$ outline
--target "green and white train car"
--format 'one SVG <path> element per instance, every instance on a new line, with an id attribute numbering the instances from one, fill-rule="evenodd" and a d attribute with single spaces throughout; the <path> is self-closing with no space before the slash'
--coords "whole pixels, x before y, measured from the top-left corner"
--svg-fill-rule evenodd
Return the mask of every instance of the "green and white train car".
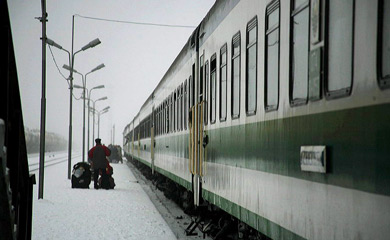
<path id="1" fill-rule="evenodd" d="M 216 206 L 269 237 L 275 239 L 389 239 L 390 232 L 390 0 L 242 0 L 219 0 L 212 8 L 194 32 L 163 78 L 124 132 L 124 149 L 127 156 L 137 160 L 178 183 L 193 193 L 195 206 L 203 201 Z"/>

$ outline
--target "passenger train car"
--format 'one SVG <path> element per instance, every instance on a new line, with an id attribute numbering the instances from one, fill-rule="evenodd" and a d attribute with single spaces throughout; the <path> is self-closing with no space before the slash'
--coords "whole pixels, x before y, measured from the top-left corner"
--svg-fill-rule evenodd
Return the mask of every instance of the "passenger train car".
<path id="1" fill-rule="evenodd" d="M 272 239 L 389 239 L 390 229 L 390 0 L 218 0 L 197 28 L 154 90 L 146 100 L 139 112 L 123 131 L 125 155 L 146 165 L 153 171 L 163 175 L 184 187 L 193 195 L 195 205 L 209 204 L 219 208 Z"/>

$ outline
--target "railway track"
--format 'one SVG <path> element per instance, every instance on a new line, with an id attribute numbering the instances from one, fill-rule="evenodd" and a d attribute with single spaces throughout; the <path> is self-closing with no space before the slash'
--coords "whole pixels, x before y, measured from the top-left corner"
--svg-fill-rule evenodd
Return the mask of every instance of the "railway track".
<path id="1" fill-rule="evenodd" d="M 68 156 L 61 156 L 63 157 L 58 157 L 51 159 L 45 161 L 45 167 L 53 166 L 59 164 L 68 160 Z M 37 170 L 39 170 L 39 162 L 35 163 L 29 164 L 29 172 L 33 172 Z M 72 159 L 77 158 L 81 156 L 81 154 L 75 154 L 77 155 L 73 155 Z"/>

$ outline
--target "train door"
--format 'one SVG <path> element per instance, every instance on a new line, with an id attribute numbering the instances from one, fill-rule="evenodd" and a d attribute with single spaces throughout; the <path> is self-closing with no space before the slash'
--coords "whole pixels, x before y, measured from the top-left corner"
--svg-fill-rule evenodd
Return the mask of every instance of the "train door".
<path id="1" fill-rule="evenodd" d="M 194 198 L 194 204 L 199 207 L 202 193 L 202 180 L 204 169 L 204 153 L 203 144 L 204 108 L 205 104 L 204 97 L 204 63 L 203 54 L 199 59 L 199 54 L 197 51 L 197 60 L 192 68 L 192 78 L 190 83 L 193 87 L 190 91 L 190 98 L 193 99 L 190 103 L 190 108 L 189 127 L 190 135 L 189 157 L 190 161 L 189 166 L 192 175 L 192 179 Z"/>

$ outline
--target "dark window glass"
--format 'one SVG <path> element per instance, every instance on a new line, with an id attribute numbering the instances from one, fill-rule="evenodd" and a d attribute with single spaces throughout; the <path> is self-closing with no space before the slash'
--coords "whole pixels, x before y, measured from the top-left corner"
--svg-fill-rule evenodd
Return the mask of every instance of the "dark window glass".
<path id="1" fill-rule="evenodd" d="M 216 54 L 214 54 L 211 58 L 210 62 L 211 62 L 210 68 L 211 66 L 210 73 L 211 71 L 210 80 L 210 121 L 211 123 L 215 123 L 216 119 Z"/>
<path id="2" fill-rule="evenodd" d="M 184 113 L 183 108 L 183 100 L 184 96 L 182 95 L 184 95 L 183 88 L 183 83 L 182 83 L 179 90 L 180 90 L 180 101 L 179 112 L 180 130 L 183 130 L 183 117 Z"/>
<path id="3" fill-rule="evenodd" d="M 290 100 L 293 105 L 297 105 L 302 104 L 307 102 L 308 92 L 308 68 L 309 46 L 309 9 L 307 0 L 302 5 L 302 1 L 295 0 L 294 3 L 297 8 L 293 10 L 291 20 L 291 32 L 291 69 Z"/>
<path id="4" fill-rule="evenodd" d="M 329 0 L 329 15 L 328 54 L 328 66 L 327 96 L 337 96 L 349 94 L 352 83 L 352 71 L 353 31 L 353 0 L 345 0 L 341 1 L 335 0 Z"/>
<path id="5" fill-rule="evenodd" d="M 191 107 L 195 105 L 196 103 L 196 99 L 195 84 L 196 79 L 195 74 L 195 64 L 193 64 L 192 66 L 192 70 L 191 87 L 191 94 L 192 98 L 191 100 L 192 102 Z"/>
<path id="6" fill-rule="evenodd" d="M 220 55 L 220 112 L 219 110 L 220 116 L 220 120 L 222 121 L 226 120 L 227 110 L 227 46 L 226 44 L 221 48 Z"/>
<path id="7" fill-rule="evenodd" d="M 187 93 L 188 95 L 187 86 L 187 80 L 185 80 L 184 85 L 184 128 L 187 129 L 187 120 L 188 112 Z"/>
<path id="8" fill-rule="evenodd" d="M 205 87 L 204 94 L 204 102 L 205 100 L 204 107 L 204 124 L 207 125 L 208 123 L 208 95 L 209 77 L 209 65 L 208 61 L 206 61 L 205 66 L 205 80 L 204 89 Z"/>
<path id="9" fill-rule="evenodd" d="M 279 1 L 275 1 L 267 7 L 267 23 L 268 28 L 266 30 L 266 66 L 265 68 L 266 72 L 265 87 L 266 91 L 265 102 L 266 110 L 272 110 L 277 109 L 278 102 L 279 88 Z"/>
<path id="10" fill-rule="evenodd" d="M 203 54 L 200 58 L 200 73 L 199 77 L 200 77 L 198 86 L 199 98 L 199 102 L 202 102 L 203 100 L 203 89 L 204 73 L 204 57 Z"/>
<path id="11" fill-rule="evenodd" d="M 168 133 L 168 113 L 167 102 L 167 98 L 164 103 L 164 132 L 165 134 Z"/>
<path id="12" fill-rule="evenodd" d="M 180 89 L 180 106 L 179 110 L 180 114 L 179 113 L 180 121 L 180 130 L 183 130 L 183 114 L 184 116 L 183 111 L 183 84 L 181 84 Z"/>
<path id="13" fill-rule="evenodd" d="M 390 0 L 379 0 L 379 16 L 378 27 L 379 25 L 378 32 L 378 50 L 379 62 L 378 67 L 379 79 L 379 83 L 381 88 L 390 88 Z"/>
<path id="14" fill-rule="evenodd" d="M 189 81 L 188 83 L 189 87 L 188 85 L 189 89 L 189 98 L 188 100 L 189 102 L 188 107 L 189 105 L 189 110 L 191 110 L 192 104 L 192 95 L 193 91 L 192 88 L 193 90 L 192 81 L 192 76 L 190 76 L 188 80 Z"/>
<path id="15" fill-rule="evenodd" d="M 382 38 L 382 59 L 382 78 L 390 78 L 390 0 L 384 0 L 384 4 L 383 11 L 384 11 L 383 18 L 383 24 L 382 29 L 383 33 Z"/>
<path id="16" fill-rule="evenodd" d="M 267 29 L 270 29 L 274 27 L 279 25 L 279 1 L 276 1 L 273 3 L 268 7 L 267 8 Z"/>
<path id="17" fill-rule="evenodd" d="M 257 18 L 255 18 L 250 22 L 248 23 L 247 30 L 247 53 L 246 76 L 246 110 L 248 114 L 253 114 L 256 110 L 257 94 L 256 96 L 257 86 Z"/>
<path id="18" fill-rule="evenodd" d="M 241 53 L 240 55 L 241 49 L 241 45 L 240 32 L 233 37 L 232 42 L 233 55 L 232 58 L 232 98 L 231 103 L 232 101 L 232 118 L 236 118 L 239 117 L 240 111 L 240 71 Z"/>
<path id="19" fill-rule="evenodd" d="M 175 124 L 176 121 L 175 116 L 176 114 L 175 113 L 176 107 L 175 109 L 176 95 L 175 90 L 172 94 L 171 98 L 172 104 L 172 119 L 171 123 L 172 121 L 171 127 L 172 125 L 172 132 L 176 131 Z"/>

